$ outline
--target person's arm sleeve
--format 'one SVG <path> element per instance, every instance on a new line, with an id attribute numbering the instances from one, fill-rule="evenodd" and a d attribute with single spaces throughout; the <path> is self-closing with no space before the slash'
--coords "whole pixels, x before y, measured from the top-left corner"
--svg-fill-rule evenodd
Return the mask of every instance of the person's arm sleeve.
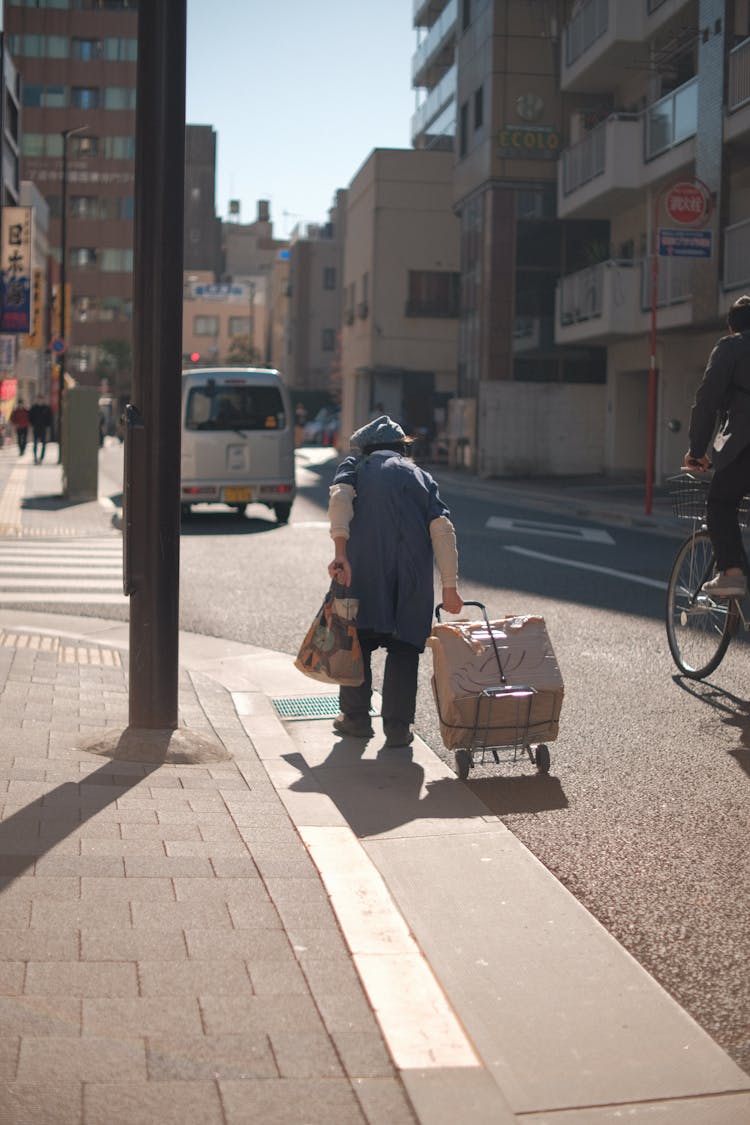
<path id="1" fill-rule="evenodd" d="M 456 535 L 454 526 L 447 516 L 441 515 L 430 522 L 429 529 L 435 561 L 441 578 L 442 587 L 456 588 L 458 579 L 458 557 Z"/>
<path id="2" fill-rule="evenodd" d="M 725 403 L 734 367 L 730 350 L 730 337 L 725 337 L 716 344 L 709 358 L 702 381 L 698 388 L 691 414 L 689 432 L 690 456 L 700 458 L 706 454 L 716 424 L 718 412 Z"/>
<path id="3" fill-rule="evenodd" d="M 329 490 L 329 498 L 328 515 L 330 527 L 330 537 L 335 540 L 339 538 L 349 539 L 349 527 L 353 514 L 356 493 L 352 485 L 344 483 L 334 483 Z"/>

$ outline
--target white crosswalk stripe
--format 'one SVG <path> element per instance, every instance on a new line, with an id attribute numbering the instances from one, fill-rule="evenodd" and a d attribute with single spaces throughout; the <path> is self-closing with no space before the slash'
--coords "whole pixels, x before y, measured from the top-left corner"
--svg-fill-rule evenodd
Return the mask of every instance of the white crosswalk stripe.
<path id="1" fill-rule="evenodd" d="M 122 592 L 122 541 L 116 538 L 108 539 L 84 538 L 62 542 L 0 539 L 0 604 L 58 604 L 127 605 L 128 600 Z"/>

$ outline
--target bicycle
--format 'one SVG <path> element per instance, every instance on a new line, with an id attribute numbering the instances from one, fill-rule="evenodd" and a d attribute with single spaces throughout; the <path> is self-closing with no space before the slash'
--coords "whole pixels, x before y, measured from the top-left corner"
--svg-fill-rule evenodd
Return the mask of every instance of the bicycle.
<path id="1" fill-rule="evenodd" d="M 720 664 L 741 623 L 746 633 L 750 628 L 750 622 L 744 615 L 740 598 L 716 599 L 702 589 L 703 584 L 715 574 L 715 556 L 705 523 L 706 503 L 711 475 L 694 476 L 688 472 L 668 479 L 675 518 L 693 521 L 692 532 L 678 550 L 669 576 L 666 612 L 666 625 L 669 647 L 676 666 L 686 676 L 693 679 L 701 679 L 713 672 Z M 750 497 L 745 496 L 741 502 L 738 512 L 740 527 L 747 528 L 750 521 Z"/>

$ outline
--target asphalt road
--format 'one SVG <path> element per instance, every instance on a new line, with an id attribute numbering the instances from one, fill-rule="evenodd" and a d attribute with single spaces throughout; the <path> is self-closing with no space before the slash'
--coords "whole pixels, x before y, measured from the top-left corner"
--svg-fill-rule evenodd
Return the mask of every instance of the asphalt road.
<path id="1" fill-rule="evenodd" d="M 459 534 L 462 596 L 486 603 L 491 617 L 522 612 L 544 615 L 566 685 L 559 738 L 551 744 L 552 772 L 541 777 L 526 759 L 474 769 L 468 783 L 528 847 L 746 1070 L 750 1071 L 750 978 L 747 967 L 750 944 L 750 695 L 747 685 L 747 643 L 734 642 L 723 664 L 708 682 L 693 683 L 675 675 L 662 623 L 664 588 L 677 541 L 645 531 L 609 527 L 513 506 L 485 494 L 472 496 L 470 483 L 459 491 L 443 490 Z M 199 509 L 184 526 L 181 544 L 181 627 L 293 654 L 327 588 L 326 565 L 332 553 L 324 516 L 332 465 L 302 451 L 299 460 L 300 492 L 288 527 L 276 525 L 274 515 L 257 506 L 245 517 Z M 453 764 L 441 741 L 429 682 L 431 658 L 427 653 L 421 662 L 417 730 L 431 747 Z M 376 687 L 383 663 L 375 659 Z"/>

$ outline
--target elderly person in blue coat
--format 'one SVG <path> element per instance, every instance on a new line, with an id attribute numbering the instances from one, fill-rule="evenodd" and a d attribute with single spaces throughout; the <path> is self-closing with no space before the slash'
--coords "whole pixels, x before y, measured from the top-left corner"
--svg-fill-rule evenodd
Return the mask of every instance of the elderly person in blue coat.
<path id="1" fill-rule="evenodd" d="M 431 628 L 433 604 L 433 562 L 437 563 L 442 583 L 442 605 L 450 613 L 459 613 L 463 604 L 457 588 L 458 563 L 455 532 L 433 477 L 406 457 L 407 441 L 402 427 L 384 414 L 355 432 L 349 441 L 353 453 L 339 464 L 330 492 L 329 521 L 335 552 L 328 574 L 351 587 L 351 596 L 359 599 L 357 626 L 364 659 L 365 681 L 360 687 L 340 687 L 340 715 L 333 721 L 336 732 L 366 739 L 373 735 L 369 714 L 372 688 L 371 655 L 376 648 L 385 647 L 386 657 L 382 697 L 382 718 L 387 747 L 402 747 L 411 744 L 416 701 L 418 662 Z"/>
<path id="2" fill-rule="evenodd" d="M 703 589 L 718 598 L 743 597 L 747 592 L 747 565 L 738 518 L 738 508 L 742 497 L 750 492 L 750 296 L 744 294 L 734 302 L 726 316 L 730 333 L 719 340 L 712 351 L 692 409 L 689 434 L 690 447 L 685 457 L 685 467 L 704 471 L 713 467 L 715 472 L 709 488 L 707 503 L 707 528 L 715 552 L 717 574 L 705 583 Z"/>

